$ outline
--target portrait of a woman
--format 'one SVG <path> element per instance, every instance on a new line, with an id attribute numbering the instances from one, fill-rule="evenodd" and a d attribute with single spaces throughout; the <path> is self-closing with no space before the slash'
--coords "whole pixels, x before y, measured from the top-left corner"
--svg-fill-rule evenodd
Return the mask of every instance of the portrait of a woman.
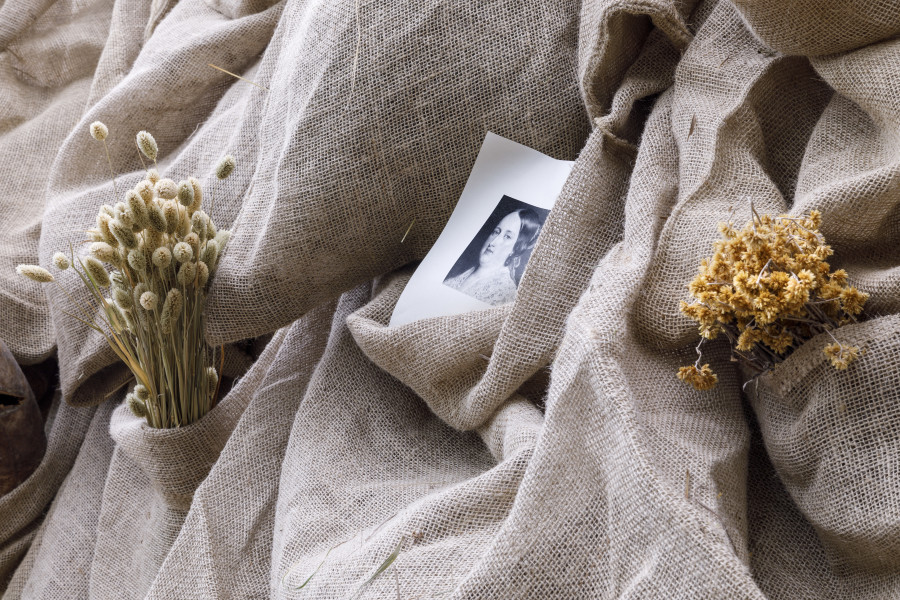
<path id="1" fill-rule="evenodd" d="M 504 214 L 492 228 L 488 228 L 486 238 L 481 231 L 444 280 L 444 285 L 491 305 L 499 305 L 511 302 L 515 299 L 519 278 L 540 233 L 545 215 L 540 215 L 533 208 L 520 208 Z M 494 212 L 486 225 L 497 218 Z M 483 242 L 478 243 L 483 236 Z"/>

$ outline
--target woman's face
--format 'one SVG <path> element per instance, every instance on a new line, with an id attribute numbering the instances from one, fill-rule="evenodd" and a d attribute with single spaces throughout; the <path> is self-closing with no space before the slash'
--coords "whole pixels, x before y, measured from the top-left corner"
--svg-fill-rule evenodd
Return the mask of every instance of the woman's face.
<path id="1" fill-rule="evenodd" d="M 486 240 L 481 250 L 479 261 L 480 267 L 494 268 L 503 266 L 510 255 L 517 240 L 521 224 L 521 217 L 514 212 L 505 216 L 497 225 Z"/>

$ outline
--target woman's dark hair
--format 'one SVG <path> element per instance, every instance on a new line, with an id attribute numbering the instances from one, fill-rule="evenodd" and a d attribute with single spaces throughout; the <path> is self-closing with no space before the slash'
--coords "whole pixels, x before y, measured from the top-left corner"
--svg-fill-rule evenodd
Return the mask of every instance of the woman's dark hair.
<path id="1" fill-rule="evenodd" d="M 517 238 L 509 257 L 504 263 L 510 268 L 517 285 L 529 253 L 533 248 L 540 233 L 542 225 L 541 218 L 537 211 L 527 208 L 504 212 L 495 212 L 473 239 L 445 277 L 445 281 L 459 275 L 472 268 L 477 268 L 479 264 L 479 256 L 482 246 L 499 221 L 510 214 L 517 213 L 520 218 L 520 226 Z"/>
<path id="2" fill-rule="evenodd" d="M 538 215 L 534 210 L 526 208 L 513 211 L 519 214 L 521 223 L 518 237 L 514 245 L 512 252 L 512 259 L 516 258 L 533 249 L 541 230 L 542 224 Z"/>

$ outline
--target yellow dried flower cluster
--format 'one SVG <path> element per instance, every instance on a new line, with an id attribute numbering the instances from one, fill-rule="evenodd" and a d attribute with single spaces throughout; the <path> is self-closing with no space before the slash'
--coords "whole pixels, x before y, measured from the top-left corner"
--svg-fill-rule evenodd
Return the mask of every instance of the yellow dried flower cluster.
<path id="1" fill-rule="evenodd" d="M 679 379 L 692 385 L 699 390 L 708 390 L 715 386 L 718 381 L 718 376 L 712 370 L 708 364 L 706 364 L 699 368 L 695 365 L 683 367 L 680 368 L 677 375 Z"/>
<path id="2" fill-rule="evenodd" d="M 714 257 L 702 260 L 698 276 L 688 285 L 693 303 L 681 302 L 681 312 L 698 322 L 701 336 L 709 341 L 724 333 L 730 340 L 736 356 L 760 372 L 779 362 L 793 349 L 814 336 L 855 320 L 862 310 L 868 295 L 849 285 L 846 271 L 842 269 L 832 272 L 827 260 L 833 252 L 820 232 L 821 214 L 814 210 L 806 217 L 757 215 L 754 210 L 754 217 L 739 231 L 731 222 L 718 226 L 723 238 L 716 242 Z M 699 389 L 710 389 L 717 381 L 708 364 L 700 367 L 699 361 L 692 367 L 683 367 L 678 374 L 679 378 Z M 835 338 L 834 343 L 825 348 L 825 354 L 836 368 L 844 369 L 859 356 L 859 348 L 841 345 Z"/>
<path id="3" fill-rule="evenodd" d="M 216 356 L 205 343 L 205 303 L 208 285 L 230 236 L 228 230 L 218 230 L 212 219 L 201 209 L 203 198 L 200 182 L 194 177 L 176 184 L 173 180 L 160 178 L 156 169 L 149 169 L 146 177 L 125 194 L 123 201 L 100 207 L 94 228 L 89 229 L 89 255 L 84 258 L 57 253 L 52 260 L 60 270 L 73 266 L 100 306 L 108 328 L 108 333 L 97 326 L 90 315 L 82 314 L 82 321 L 105 335 L 110 346 L 134 373 L 137 384 L 125 401 L 134 413 L 156 428 L 184 426 L 198 420 L 215 405 L 219 374 L 212 365 Z M 153 136 L 143 130 L 136 138 L 140 150 L 155 162 L 158 150 Z M 42 267 L 20 264 L 19 273 L 40 282 L 54 282 L 53 276 Z M 91 134 L 98 139 L 104 139 L 109 132 L 101 122 L 91 124 Z M 109 298 L 102 294 L 109 287 Z"/>

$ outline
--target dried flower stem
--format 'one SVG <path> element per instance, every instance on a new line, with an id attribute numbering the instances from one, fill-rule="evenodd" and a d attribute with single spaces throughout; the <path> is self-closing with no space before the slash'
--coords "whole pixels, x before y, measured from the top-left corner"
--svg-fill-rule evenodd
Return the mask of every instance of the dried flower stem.
<path id="1" fill-rule="evenodd" d="M 759 215 L 751 201 L 751 219 L 742 230 L 735 229 L 731 223 L 719 224 L 723 239 L 716 242 L 714 256 L 702 261 L 699 274 L 688 286 L 694 303 L 681 302 L 681 311 L 699 323 L 702 339 L 713 339 L 723 332 L 731 343 L 736 356 L 760 374 L 782 361 L 789 352 L 816 335 L 826 332 L 836 342 L 824 350 L 835 368 L 843 369 L 858 356 L 858 348 L 842 346 L 831 332 L 845 323 L 856 322 L 868 295 L 847 284 L 847 273 L 842 270 L 832 271 L 825 259 L 833 253 L 819 230 L 821 215 L 817 210 L 804 217 Z M 712 373 L 707 364 L 700 367 L 699 358 L 696 364 L 679 370 L 679 377 L 700 389 L 712 388 Z"/>

